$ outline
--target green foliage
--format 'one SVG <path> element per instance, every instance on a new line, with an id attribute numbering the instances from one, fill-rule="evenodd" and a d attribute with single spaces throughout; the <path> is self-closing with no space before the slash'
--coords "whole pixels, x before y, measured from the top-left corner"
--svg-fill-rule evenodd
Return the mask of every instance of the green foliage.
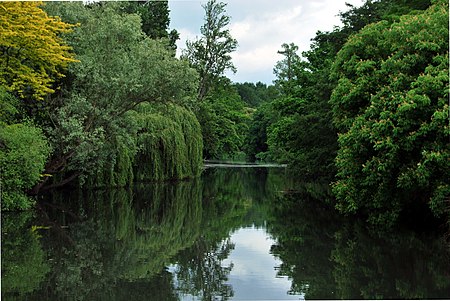
<path id="1" fill-rule="evenodd" d="M 260 82 L 255 83 L 257 84 L 251 83 L 246 82 L 244 83 L 235 83 L 234 86 L 237 90 L 238 93 L 242 100 L 246 103 L 248 107 L 256 108 L 265 102 L 275 99 L 277 95 L 277 91 L 276 91 L 274 86 L 268 86 Z"/>
<path id="2" fill-rule="evenodd" d="M 340 79 L 331 99 L 335 124 L 339 130 L 339 151 L 337 156 L 338 180 L 334 185 L 338 208 L 344 213 L 363 212 L 368 214 L 371 222 L 377 224 L 393 224 L 402 209 L 416 203 L 427 203 L 438 217 L 448 210 L 448 176 L 450 172 L 450 154 L 448 114 L 449 79 L 448 74 L 448 3 L 440 0 L 426 11 L 401 17 L 400 21 L 391 25 L 386 20 L 366 27 L 358 34 L 352 37 L 341 50 L 334 65 L 334 76 Z"/>
<path id="3" fill-rule="evenodd" d="M 197 176 L 201 173 L 202 159 L 202 150 L 203 146 L 200 126 L 194 114 L 186 108 L 173 104 L 161 105 L 142 103 L 133 110 L 126 114 L 127 123 L 130 128 L 131 135 L 126 133 L 120 136 L 116 136 L 115 140 L 107 142 L 108 151 L 107 157 L 101 160 L 102 165 L 98 164 L 96 170 L 87 180 L 87 187 L 121 187 L 130 185 L 135 181 L 159 181 L 183 179 Z"/>
<path id="4" fill-rule="evenodd" d="M 81 19 L 82 25 L 76 29 L 70 39 L 78 58 L 82 63 L 75 65 L 72 69 L 76 76 L 74 84 L 85 95 L 89 97 L 90 101 L 98 107 L 114 114 L 120 114 L 132 108 L 137 103 L 147 101 L 155 102 L 182 101 L 196 89 L 195 81 L 196 77 L 195 71 L 187 67 L 187 62 L 173 58 L 171 52 L 166 49 L 163 41 L 156 41 L 146 37 L 140 28 L 141 20 L 136 14 L 121 14 L 117 12 L 116 3 L 105 3 L 104 5 L 90 9 L 84 8 L 88 14 L 85 20 Z"/>
<path id="5" fill-rule="evenodd" d="M 217 84 L 223 76 L 226 70 L 237 72 L 231 60 L 230 53 L 236 50 L 238 44 L 236 40 L 232 37 L 228 28 L 231 18 L 227 15 L 225 10 L 226 4 L 222 2 L 216 2 L 216 0 L 209 0 L 203 7 L 205 11 L 204 23 L 200 29 L 202 37 L 194 41 L 187 41 L 186 44 L 187 49 L 184 51 L 183 55 L 197 71 L 199 73 L 200 79 L 198 90 L 198 100 L 202 101 Z"/>
<path id="6" fill-rule="evenodd" d="M 108 151 L 105 158 L 95 165 L 95 169 L 86 180 L 86 186 L 91 187 L 123 187 L 131 185 L 134 180 L 133 166 L 137 152 L 136 137 L 132 137 L 127 135 L 122 135 L 120 136 L 116 136 L 113 141 L 108 141 L 104 147 L 108 149 Z"/>
<path id="7" fill-rule="evenodd" d="M 6 90 L 3 86 L 0 86 L 0 125 L 8 124 L 12 124 L 18 122 L 21 117 L 20 110 L 20 104 L 19 100 L 9 93 Z"/>
<path id="8" fill-rule="evenodd" d="M 40 129 L 29 122 L 21 123 L 15 123 L 19 121 L 16 116 L 19 111 L 17 108 L 18 104 L 18 100 L 4 90 L 0 90 L 0 106 L 5 109 L 0 117 L 0 174 L 1 188 L 0 193 L 2 210 L 29 209 L 35 202 L 26 195 L 26 191 L 39 181 L 47 159 L 50 153 L 50 148 L 45 137 Z"/>
<path id="9" fill-rule="evenodd" d="M 196 114 L 201 126 L 204 144 L 203 157 L 207 159 L 219 159 L 227 156 L 232 157 L 242 149 L 245 138 L 247 134 L 250 117 L 250 112 L 246 110 L 245 105 L 233 87 L 227 85 L 219 88 L 216 88 L 212 95 L 199 104 L 199 109 Z"/>
<path id="10" fill-rule="evenodd" d="M 148 104 L 142 104 L 136 110 L 137 114 L 134 117 L 139 128 L 137 136 L 137 143 L 138 151 L 136 155 L 134 167 L 136 179 L 140 181 L 176 179 L 182 179 L 188 177 L 198 176 L 201 172 L 202 160 L 202 153 L 203 145 L 200 126 L 194 114 L 191 112 L 181 107 L 173 105 L 164 105 L 157 108 Z"/>
<path id="11" fill-rule="evenodd" d="M 139 129 L 137 122 L 127 113 L 141 103 L 175 103 L 185 106 L 191 106 L 197 87 L 197 74 L 189 65 L 187 61 L 176 59 L 166 39 L 151 40 L 141 29 L 142 21 L 140 15 L 126 12 L 128 6 L 117 2 L 96 3 L 89 5 L 74 2 L 68 3 L 49 4 L 47 10 L 53 14 L 60 15 L 62 19 L 72 23 L 76 22 L 81 24 L 67 38 L 81 63 L 70 67 L 69 81 L 65 82 L 62 92 L 54 95 L 50 101 L 56 108 L 48 113 L 52 122 L 48 124 L 47 130 L 55 149 L 54 155 L 48 165 L 46 173 L 58 175 L 53 178 L 54 185 L 63 185 L 80 176 L 81 185 L 88 178 L 88 185 L 95 186 L 113 185 L 118 186 L 129 184 L 136 178 L 132 170 L 137 148 L 136 134 Z M 176 172 L 170 175 L 156 176 L 160 178 L 171 177 L 181 173 Z M 163 20 L 155 16 L 154 22 L 160 21 L 165 24 Z M 192 164 L 199 163 L 195 157 Z"/>
<path id="12" fill-rule="evenodd" d="M 311 179 L 320 178 L 332 182 L 336 172 L 334 162 L 337 152 L 337 130 L 332 122 L 331 109 L 329 102 L 333 90 L 337 85 L 337 77 L 330 77 L 332 66 L 338 52 L 350 36 L 356 33 L 367 25 L 384 19 L 391 23 L 399 18 L 398 15 L 427 8 L 429 4 L 427 0 L 405 1 L 377 0 L 379 1 L 367 1 L 358 8 L 348 4 L 349 10 L 340 14 L 343 26 L 334 28 L 331 32 L 318 32 L 312 40 L 311 49 L 298 56 L 297 51 L 298 47 L 293 44 L 282 44 L 282 50 L 277 53 L 283 54 L 283 59 L 276 63 L 274 70 L 276 77 L 275 83 L 281 95 L 272 103 L 272 109 L 268 110 L 264 108 L 257 116 L 252 133 L 259 132 L 261 137 L 267 137 L 265 143 L 257 143 L 264 149 L 269 149 L 258 156 L 271 160 L 289 163 L 289 168 L 304 178 Z M 251 158 L 255 156 L 255 150 L 249 152 Z M 262 115 L 265 122 L 260 122 Z"/>
<path id="13" fill-rule="evenodd" d="M 31 212 L 22 212 L 20 213 L 2 213 L 1 220 L 2 227 L 1 228 L 2 240 L 1 283 L 2 299 L 7 299 L 8 294 L 22 296 L 37 290 L 44 280 L 46 275 L 50 270 L 49 264 L 45 257 L 45 253 L 40 242 L 40 236 L 36 230 L 30 226 Z"/>

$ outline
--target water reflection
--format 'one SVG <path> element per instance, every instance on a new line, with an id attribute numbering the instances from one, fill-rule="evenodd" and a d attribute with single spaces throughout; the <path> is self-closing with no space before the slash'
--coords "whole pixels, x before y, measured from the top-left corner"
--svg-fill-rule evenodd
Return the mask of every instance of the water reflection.
<path id="1" fill-rule="evenodd" d="M 336 215 L 330 214 L 331 208 L 322 201 L 328 197 L 322 193 L 312 194 L 306 188 L 296 193 L 283 197 L 274 211 L 274 218 L 269 231 L 278 239 L 272 250 L 283 262 L 279 274 L 287 276 L 293 279 L 291 291 L 305 294 L 306 299 L 428 299 L 436 298 L 445 299 L 450 298 L 450 259 L 448 246 L 439 235 L 428 233 L 416 233 L 403 228 L 393 232 L 380 232 L 374 229 L 368 229 L 360 220 L 346 220 Z"/>
<path id="2" fill-rule="evenodd" d="M 4 218 L 4 214 L 2 215 L 1 232 L 2 241 L 1 248 L 1 281 L 2 293 L 7 292 L 13 295 L 21 293 L 30 293 L 37 289 L 43 281 L 50 269 L 48 262 L 46 260 L 44 252 L 39 241 L 40 236 L 35 228 L 31 228 L 30 222 L 33 216 L 31 212 L 13 213 L 9 214 L 9 218 Z"/>
<path id="3" fill-rule="evenodd" d="M 275 243 L 274 239 L 270 237 L 264 228 L 246 227 L 238 230 L 231 235 L 231 241 L 235 243 L 236 247 L 225 262 L 234 264 L 234 268 L 231 270 L 228 282 L 231 284 L 235 293 L 234 296 L 237 300 L 297 300 L 301 297 L 288 294 L 292 282 L 286 277 L 281 277 L 276 273 L 282 262 L 273 257 L 270 253 L 271 246 Z"/>
<path id="4" fill-rule="evenodd" d="M 258 170 L 234 172 L 210 170 L 206 172 L 203 180 L 175 183 L 138 185 L 129 190 L 124 189 L 85 191 L 55 192 L 42 201 L 35 217 L 27 217 L 26 222 L 17 223 L 18 216 L 24 215 L 3 214 L 2 275 L 2 297 L 7 299 L 28 300 L 179 300 L 182 295 L 190 294 L 201 300 L 227 300 L 233 296 L 233 287 L 226 282 L 233 265 L 224 263 L 235 246 L 230 240 L 230 232 L 239 228 L 251 218 L 262 225 L 266 215 L 257 207 L 273 195 L 267 168 Z M 36 274 L 29 273 L 30 265 L 36 268 Z M 37 230 L 29 231 L 33 225 L 39 225 Z M 19 259 L 23 261 L 21 268 L 17 268 Z M 169 271 L 170 266 L 178 267 Z"/>
<path id="5" fill-rule="evenodd" d="M 102 190 L 79 192 L 74 191 L 54 193 L 41 202 L 40 210 L 34 213 L 2 214 L 2 297 L 6 300 L 237 300 L 318 298 L 322 299 L 357 298 L 450 298 L 450 263 L 448 248 L 439 238 L 404 230 L 393 233 L 380 233 L 366 228 L 357 221 L 347 221 L 333 213 L 327 187 L 316 184 L 296 185 L 296 193 L 290 193 L 282 169 L 207 169 L 202 179 L 170 184 L 141 184 L 130 189 Z"/>

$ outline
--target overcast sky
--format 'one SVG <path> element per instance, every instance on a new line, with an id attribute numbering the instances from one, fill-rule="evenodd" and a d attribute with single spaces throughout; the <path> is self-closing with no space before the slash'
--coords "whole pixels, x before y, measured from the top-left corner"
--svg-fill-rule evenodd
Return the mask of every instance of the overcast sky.
<path id="1" fill-rule="evenodd" d="M 299 54 L 310 48 L 310 41 L 315 35 L 318 30 L 329 31 L 341 24 L 337 15 L 341 11 L 346 11 L 346 2 L 356 6 L 362 5 L 363 0 L 221 0 L 226 3 L 227 14 L 231 16 L 230 30 L 232 35 L 239 43 L 238 49 L 232 55 L 234 64 L 237 68 L 237 74 L 227 73 L 233 82 L 255 82 L 260 81 L 270 85 L 274 79 L 273 68 L 276 62 L 283 57 L 277 53 L 283 43 L 294 43 L 299 46 Z M 204 10 L 201 5 L 207 1 L 181 0 L 169 0 L 171 22 L 170 27 L 177 30 L 180 34 L 180 39 L 177 44 L 179 50 L 185 48 L 185 39 L 194 40 L 200 36 L 200 28 L 204 22 Z"/>

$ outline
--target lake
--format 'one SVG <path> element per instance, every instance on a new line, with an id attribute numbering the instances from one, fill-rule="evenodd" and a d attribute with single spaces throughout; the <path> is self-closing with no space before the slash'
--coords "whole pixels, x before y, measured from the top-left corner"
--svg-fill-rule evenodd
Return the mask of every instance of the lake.
<path id="1" fill-rule="evenodd" d="M 288 300 L 311 299 L 418 299 L 450 298 L 450 249 L 441 235 L 429 231 L 413 231 L 410 227 L 400 226 L 394 231 L 385 232 L 367 227 L 364 222 L 354 218 L 344 218 L 334 212 L 329 187 L 315 183 L 300 183 L 286 176 L 284 168 L 270 167 L 235 168 L 210 164 L 200 179 L 162 184 L 137 184 L 128 189 L 56 191 L 42 197 L 36 210 L 32 212 L 2 214 L 2 259 L 2 300 Z"/>

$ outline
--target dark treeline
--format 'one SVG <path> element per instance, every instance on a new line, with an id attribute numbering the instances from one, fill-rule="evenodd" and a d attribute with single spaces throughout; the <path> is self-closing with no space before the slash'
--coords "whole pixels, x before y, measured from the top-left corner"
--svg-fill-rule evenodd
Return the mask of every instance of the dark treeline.
<path id="1" fill-rule="evenodd" d="M 284 43 L 279 51 L 283 58 L 274 66 L 275 82 L 269 86 L 262 83 L 233 83 L 224 75 L 226 71 L 237 71 L 229 55 L 239 47 L 228 28 L 231 18 L 226 13 L 226 4 L 212 0 L 204 4 L 205 16 L 200 37 L 187 43 L 180 58 L 175 57 L 177 31 L 169 29 L 168 1 L 74 3 L 4 2 L 0 15 L 0 86 L 0 163 L 2 178 L 2 209 L 27 209 L 34 203 L 28 195 L 59 186 L 105 187 L 126 186 L 135 181 L 173 180 L 197 176 L 201 170 L 202 159 L 231 159 L 287 163 L 291 171 L 304 181 L 317 181 L 332 185 L 337 207 L 343 214 L 360 214 L 376 225 L 392 225 L 407 212 L 425 209 L 440 217 L 450 217 L 449 177 L 450 173 L 448 85 L 448 3 L 442 0 L 385 0 L 367 1 L 360 7 L 348 6 L 348 11 L 339 13 L 343 24 L 329 32 L 317 32 L 308 51 L 298 54 L 298 46 L 292 43 Z"/>

